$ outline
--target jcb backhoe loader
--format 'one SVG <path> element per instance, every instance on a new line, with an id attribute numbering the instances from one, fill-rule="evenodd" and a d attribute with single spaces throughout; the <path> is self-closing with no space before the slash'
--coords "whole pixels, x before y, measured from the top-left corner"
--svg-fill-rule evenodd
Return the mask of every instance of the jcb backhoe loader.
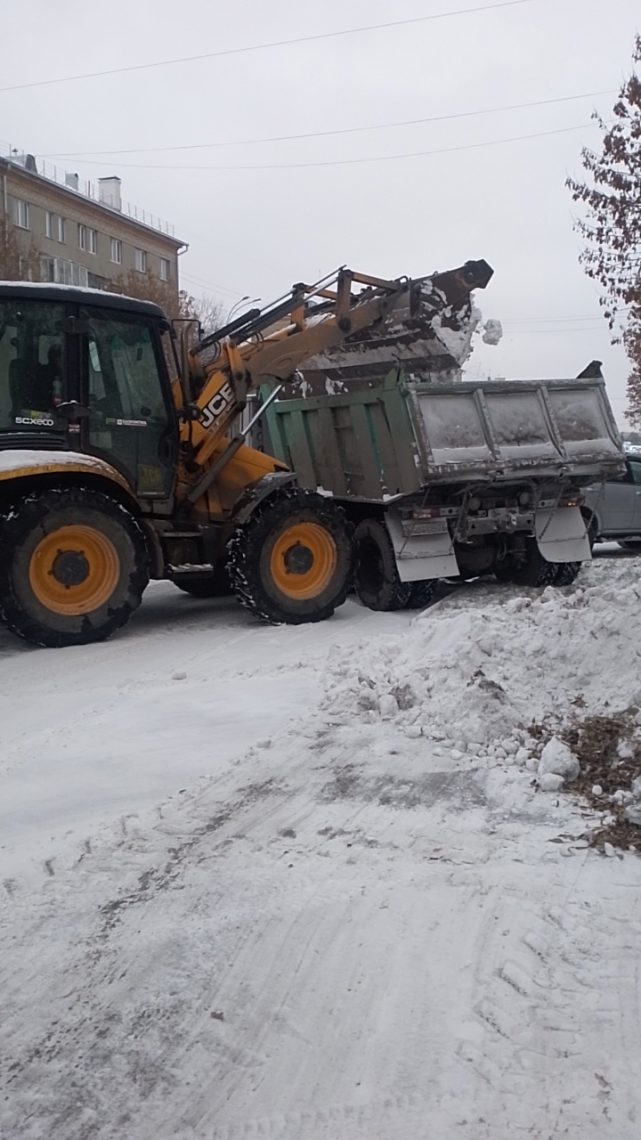
<path id="1" fill-rule="evenodd" d="M 444 323 L 454 330 L 474 287 L 484 287 L 493 272 L 484 262 L 469 262 L 460 269 L 420 280 L 380 280 L 343 269 L 312 286 L 299 285 L 264 311 L 254 310 L 186 350 L 159 308 L 153 304 L 97 291 L 24 283 L 0 284 L 0 612 L 9 629 L 37 645 L 60 647 L 104 639 L 123 625 L 138 605 L 149 579 L 170 579 L 195 594 L 213 593 L 224 575 L 244 605 L 265 620 L 292 624 L 326 619 L 347 595 L 351 562 L 350 540 L 342 513 L 329 499 L 297 487 L 295 472 L 277 460 L 244 445 L 246 432 L 232 433 L 249 392 L 271 378 L 273 399 L 304 361 L 344 343 L 366 343 L 368 330 L 386 331 L 388 344 L 426 343 Z"/>

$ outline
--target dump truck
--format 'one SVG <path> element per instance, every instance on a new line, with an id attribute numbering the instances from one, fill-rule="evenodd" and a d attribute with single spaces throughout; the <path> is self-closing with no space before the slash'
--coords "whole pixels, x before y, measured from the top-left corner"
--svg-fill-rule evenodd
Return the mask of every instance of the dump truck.
<path id="1" fill-rule="evenodd" d="M 248 396 L 269 378 L 276 386 L 257 414 L 260 419 L 282 385 L 293 382 L 302 363 L 356 338 L 358 352 L 369 343 L 411 346 L 464 327 L 473 289 L 485 286 L 492 272 L 484 261 L 416 280 L 376 278 L 343 268 L 310 286 L 302 282 L 262 310 L 251 310 L 195 344 L 180 336 L 156 305 L 105 292 L 44 284 L 0 283 L 0 614 L 10 630 L 38 645 L 61 647 L 104 639 L 125 623 L 139 604 L 149 579 L 169 579 L 191 594 L 213 593 L 228 585 L 251 611 L 266 621 L 296 623 L 323 620 L 344 600 L 351 581 L 352 547 L 348 522 L 339 504 L 300 485 L 285 463 L 245 444 L 253 425 L 235 430 Z"/>
<path id="2" fill-rule="evenodd" d="M 584 487 L 616 477 L 625 470 L 625 458 L 598 362 L 593 362 L 579 378 L 541 381 L 435 382 L 429 377 L 443 372 L 440 348 L 435 362 L 428 353 L 420 364 L 422 376 L 408 375 L 404 368 L 391 369 L 383 379 L 352 361 L 351 371 L 342 369 L 342 392 L 283 398 L 271 402 L 266 413 L 265 438 L 272 453 L 296 470 L 299 483 L 340 504 L 353 529 L 354 588 L 365 605 L 381 611 L 428 604 L 440 579 L 494 574 L 498 580 L 532 587 L 571 585 L 583 562 L 590 559 L 589 511 L 582 507 Z M 332 353 L 321 361 L 335 381 Z M 322 375 L 314 380 L 317 393 L 322 387 Z M 451 360 L 443 367 L 452 373 Z"/>

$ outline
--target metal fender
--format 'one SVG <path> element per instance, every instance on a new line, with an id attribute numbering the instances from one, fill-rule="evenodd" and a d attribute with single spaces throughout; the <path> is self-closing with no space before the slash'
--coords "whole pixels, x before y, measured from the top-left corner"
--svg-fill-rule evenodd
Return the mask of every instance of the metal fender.
<path id="1" fill-rule="evenodd" d="M 385 515 L 385 522 L 393 545 L 400 582 L 411 582 L 459 575 L 459 569 L 450 534 L 445 519 L 436 521 L 432 526 L 432 533 L 413 536 L 404 535 L 400 516 L 389 509 Z"/>
<path id="2" fill-rule="evenodd" d="M 251 486 L 240 499 L 233 513 L 233 522 L 240 524 L 245 523 L 257 507 L 268 497 L 284 487 L 293 485 L 297 482 L 294 472 L 284 471 L 279 471 L 268 474 Z"/>
<path id="3" fill-rule="evenodd" d="M 132 491 L 127 482 L 119 472 L 107 462 L 93 456 L 78 452 L 16 448 L 0 451 L 0 481 L 6 481 L 34 476 L 57 474 L 73 474 L 77 473 L 98 476 L 117 484 L 133 495 Z"/>
<path id="4" fill-rule="evenodd" d="M 591 551 L 585 523 L 581 510 L 578 506 L 537 511 L 535 522 L 535 533 L 538 549 L 548 562 L 555 563 L 590 561 Z"/>

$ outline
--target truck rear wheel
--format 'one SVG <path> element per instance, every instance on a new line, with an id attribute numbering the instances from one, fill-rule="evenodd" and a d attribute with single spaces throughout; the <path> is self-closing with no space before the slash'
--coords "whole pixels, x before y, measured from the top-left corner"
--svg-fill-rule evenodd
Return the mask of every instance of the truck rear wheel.
<path id="1" fill-rule="evenodd" d="M 415 581 L 411 583 L 410 596 L 405 608 L 414 610 L 425 609 L 432 602 L 439 583 L 437 579 Z"/>
<path id="2" fill-rule="evenodd" d="M 230 541 L 227 568 L 232 588 L 244 606 L 263 619 L 273 623 L 300 624 L 325 620 L 345 601 L 351 571 L 351 548 L 342 512 L 321 496 L 299 490 L 287 490 L 264 501 L 237 531 Z"/>
<path id="3" fill-rule="evenodd" d="M 134 517 L 119 503 L 103 493 L 79 488 L 35 492 L 6 512 L 1 523 L 0 607 L 5 622 L 14 633 L 37 645 L 57 648 L 103 640 L 124 625 L 139 604 L 148 580 L 148 559 L 144 536 Z"/>
<path id="4" fill-rule="evenodd" d="M 567 562 L 565 563 L 557 564 L 557 572 L 555 576 L 553 584 L 559 587 L 569 586 L 574 582 L 580 571 L 582 566 L 582 562 Z"/>
<path id="5" fill-rule="evenodd" d="M 525 543 L 525 550 L 523 559 L 519 562 L 515 561 L 510 580 L 517 585 L 529 587 L 539 587 L 556 584 L 556 580 L 559 564 L 551 563 L 542 555 L 534 538 L 526 538 Z"/>
<path id="6" fill-rule="evenodd" d="M 354 566 L 354 587 L 361 602 L 370 609 L 380 611 L 394 611 L 407 607 L 410 602 L 413 584 L 401 582 L 396 565 L 396 560 L 391 540 L 384 524 L 375 519 L 371 518 L 362 521 L 356 528 L 353 539 L 355 565 Z"/>

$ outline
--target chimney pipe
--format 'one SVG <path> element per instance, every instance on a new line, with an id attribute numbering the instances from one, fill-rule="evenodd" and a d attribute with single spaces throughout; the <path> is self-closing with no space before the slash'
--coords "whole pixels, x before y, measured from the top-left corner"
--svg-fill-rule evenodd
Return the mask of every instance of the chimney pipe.
<path id="1" fill-rule="evenodd" d="M 113 209 L 120 211 L 122 210 L 121 188 L 121 179 L 116 176 L 98 178 L 99 186 L 99 199 L 100 203 Z"/>

